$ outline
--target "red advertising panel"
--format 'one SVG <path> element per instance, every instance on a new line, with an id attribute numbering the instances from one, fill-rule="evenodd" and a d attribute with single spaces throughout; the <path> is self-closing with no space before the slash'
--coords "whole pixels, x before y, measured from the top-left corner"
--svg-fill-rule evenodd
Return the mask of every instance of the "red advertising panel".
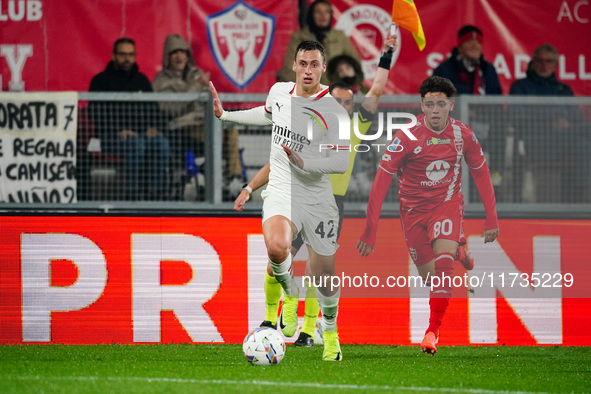
<path id="1" fill-rule="evenodd" d="M 0 217 L 0 344 L 56 343 L 77 344 L 117 343 L 240 343 L 250 328 L 257 326 L 264 318 L 263 275 L 267 262 L 259 218 L 19 217 Z M 591 292 L 587 285 L 591 279 L 591 270 L 580 257 L 590 255 L 591 221 L 500 220 L 501 235 L 496 243 L 484 245 L 480 236 L 482 220 L 466 220 L 465 227 L 469 247 L 476 261 L 476 268 L 468 274 L 456 263 L 453 297 L 441 333 L 440 344 L 591 345 L 591 336 L 586 329 L 591 322 Z M 428 320 L 428 288 L 408 285 L 417 272 L 409 261 L 398 219 L 381 220 L 375 253 L 364 259 L 354 249 L 364 219 L 345 219 L 337 259 L 337 276 L 341 280 L 342 294 L 339 318 L 339 331 L 343 343 L 408 344 L 420 342 Z M 295 275 L 304 275 L 305 258 L 295 257 Z M 367 335 L 367 327 L 372 327 L 372 336 Z"/>
<path id="2" fill-rule="evenodd" d="M 425 1 L 415 0 L 426 38 L 426 46 L 423 52 L 419 50 L 410 32 L 402 30 L 400 52 L 387 88 L 390 93 L 415 94 L 422 81 L 429 76 L 434 68 L 449 56 L 453 47 L 457 46 L 457 32 L 463 25 L 470 24 L 478 26 L 483 32 L 483 52 L 485 59 L 493 64 L 497 70 L 504 94 L 508 94 L 511 83 L 517 79 L 524 78 L 527 65 L 535 48 L 544 43 L 550 43 L 556 47 L 560 55 L 556 76 L 571 87 L 576 95 L 591 95 L 591 48 L 587 45 L 577 45 L 578 39 L 591 35 L 591 6 L 587 0 L 554 0 L 546 2 L 542 5 L 525 0 L 506 1 L 471 0 L 467 1 Z M 338 10 L 338 27 L 346 31 L 358 31 L 352 37 L 366 63 L 369 59 L 363 46 L 368 44 L 367 40 L 375 42 L 377 48 L 381 47 L 382 39 L 375 28 L 389 24 L 392 1 L 370 0 L 355 3 L 345 0 L 333 0 L 333 4 Z"/>
<path id="3" fill-rule="evenodd" d="M 0 2 L 0 19 L 2 35 L 0 46 L 0 85 L 2 90 L 53 91 L 70 90 L 87 91 L 91 77 L 103 70 L 111 58 L 112 44 L 118 37 L 132 37 L 137 43 L 137 61 L 141 69 L 151 80 L 162 65 L 162 52 L 165 36 L 176 33 L 183 35 L 191 45 L 199 67 L 210 73 L 220 92 L 266 93 L 275 80 L 275 73 L 280 69 L 291 34 L 298 29 L 298 1 L 256 0 L 245 2 L 239 0 L 201 1 L 170 0 L 165 3 L 151 0 L 84 2 L 77 1 L 7 0 Z M 415 94 L 420 83 L 448 54 L 457 43 L 457 31 L 463 24 L 474 24 L 482 29 L 484 37 L 484 55 L 497 69 L 504 93 L 508 93 L 511 82 L 525 76 L 525 68 L 535 47 L 547 42 L 553 44 L 560 53 L 557 77 L 570 85 L 576 95 L 591 95 L 591 50 L 586 40 L 591 34 L 591 6 L 588 0 L 550 0 L 541 5 L 527 0 L 504 1 L 500 0 L 436 1 L 416 0 L 416 4 L 426 37 L 426 49 L 419 51 L 410 33 L 402 30 L 400 53 L 385 93 Z M 369 0 L 365 1 L 333 0 L 335 27 L 346 32 L 360 51 L 368 85 L 375 71 L 385 29 L 390 25 L 392 0 Z"/>

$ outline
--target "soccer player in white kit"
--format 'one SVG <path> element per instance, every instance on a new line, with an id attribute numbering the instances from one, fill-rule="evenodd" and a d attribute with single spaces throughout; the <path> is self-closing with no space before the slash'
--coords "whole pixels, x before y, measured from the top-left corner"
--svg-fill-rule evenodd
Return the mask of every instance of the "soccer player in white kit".
<path id="1" fill-rule="evenodd" d="M 327 87 L 319 83 L 326 66 L 323 46 L 314 41 L 303 41 L 297 46 L 293 67 L 296 74 L 296 82 L 277 83 L 270 89 L 265 106 L 242 111 L 225 112 L 212 83 L 211 87 L 214 98 L 214 113 L 220 120 L 246 124 L 261 124 L 264 120 L 273 125 L 270 160 L 271 169 L 267 188 L 263 193 L 263 233 L 269 261 L 276 279 L 282 286 L 285 296 L 280 318 L 280 325 L 285 336 L 293 336 L 297 329 L 297 310 L 299 299 L 299 290 L 294 278 L 292 268 L 291 241 L 300 232 L 309 250 L 311 274 L 319 281 L 317 295 L 323 317 L 323 331 L 324 345 L 323 360 L 340 361 L 342 357 L 336 324 L 340 287 L 334 286 L 331 280 L 335 273 L 335 254 L 338 247 L 336 240 L 339 217 L 328 174 L 346 172 L 349 164 L 349 140 L 350 120 L 345 109 L 331 97 Z"/>
<path id="2" fill-rule="evenodd" d="M 382 47 L 383 52 L 380 58 L 378 68 L 371 87 L 357 111 L 354 105 L 354 93 L 349 86 L 341 82 L 331 85 L 329 92 L 347 111 L 351 117 L 354 112 L 358 112 L 358 118 L 357 128 L 361 134 L 365 134 L 370 128 L 377 109 L 379 100 L 387 82 L 393 55 L 398 45 L 396 36 L 392 31 L 387 31 Z M 314 345 L 314 334 L 318 327 L 317 320 L 320 309 L 316 295 L 316 287 L 309 286 L 306 291 L 304 306 L 304 317 L 299 336 L 292 346 L 301 347 L 310 347 Z M 264 273 L 265 317 L 259 327 L 277 327 L 279 301 L 283 294 L 281 285 L 273 276 L 272 268 L 268 265 Z M 343 174 L 331 174 L 330 178 L 334 195 L 339 211 L 339 225 L 337 233 L 337 243 L 343 219 L 344 207 L 343 201 L 347 191 L 357 151 L 350 148 L 349 157 L 349 169 Z M 243 188 L 234 203 L 234 210 L 242 211 L 252 192 L 268 183 L 270 167 L 267 163 Z M 298 250 L 304 242 L 298 237 L 292 244 L 292 256 L 296 256 Z M 350 142 L 350 146 L 355 146 L 361 142 L 361 138 L 355 134 L 352 126 Z M 269 123 L 266 122 L 258 126 L 264 126 Z M 307 268 L 306 275 L 310 276 Z"/>

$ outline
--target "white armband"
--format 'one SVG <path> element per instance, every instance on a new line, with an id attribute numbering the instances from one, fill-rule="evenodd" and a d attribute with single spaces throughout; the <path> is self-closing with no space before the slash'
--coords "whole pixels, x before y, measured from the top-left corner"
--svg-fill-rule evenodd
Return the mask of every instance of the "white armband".
<path id="1" fill-rule="evenodd" d="M 253 189 L 250 187 L 248 183 L 247 183 L 243 185 L 242 189 L 245 190 L 250 194 L 251 194 L 253 193 Z"/>

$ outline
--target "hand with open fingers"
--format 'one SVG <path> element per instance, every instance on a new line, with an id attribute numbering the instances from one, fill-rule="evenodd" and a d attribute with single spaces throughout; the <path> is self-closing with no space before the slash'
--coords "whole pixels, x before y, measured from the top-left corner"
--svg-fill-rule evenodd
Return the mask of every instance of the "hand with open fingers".
<path id="1" fill-rule="evenodd" d="M 214 114 L 217 118 L 221 117 L 224 111 L 222 104 L 220 100 L 216 89 L 214 86 L 213 82 L 209 82 L 211 92 L 213 97 L 213 106 Z"/>
<path id="2" fill-rule="evenodd" d="M 362 256 L 368 256 L 373 252 L 374 248 L 375 247 L 371 246 L 360 240 L 359 240 L 357 244 L 357 249 L 361 255 Z"/>
<path id="3" fill-rule="evenodd" d="M 237 211 L 242 211 L 244 207 L 244 205 L 250 198 L 250 194 L 248 190 L 244 189 L 243 189 L 235 200 L 234 203 L 234 210 Z"/>
<path id="4" fill-rule="evenodd" d="M 484 243 L 494 242 L 497 237 L 498 237 L 499 233 L 499 229 L 495 229 L 485 230 L 483 227 L 483 231 L 481 237 L 485 238 L 484 239 Z"/>
<path id="5" fill-rule="evenodd" d="M 286 145 L 285 144 L 281 144 L 281 145 L 283 149 L 286 153 L 290 162 L 295 166 L 301 169 L 303 169 L 303 161 L 300 156 Z"/>

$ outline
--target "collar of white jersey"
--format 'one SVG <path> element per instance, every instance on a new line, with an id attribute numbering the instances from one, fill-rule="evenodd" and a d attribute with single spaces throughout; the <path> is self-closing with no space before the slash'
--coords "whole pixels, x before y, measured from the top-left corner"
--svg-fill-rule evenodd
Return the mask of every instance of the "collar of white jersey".
<path id="1" fill-rule="evenodd" d="M 323 85 L 320 85 L 325 87 L 319 92 L 309 97 L 313 100 L 317 100 L 328 95 L 329 91 L 329 87 L 327 87 Z M 288 93 L 294 97 L 296 86 L 295 82 L 294 85 L 290 92 Z"/>

